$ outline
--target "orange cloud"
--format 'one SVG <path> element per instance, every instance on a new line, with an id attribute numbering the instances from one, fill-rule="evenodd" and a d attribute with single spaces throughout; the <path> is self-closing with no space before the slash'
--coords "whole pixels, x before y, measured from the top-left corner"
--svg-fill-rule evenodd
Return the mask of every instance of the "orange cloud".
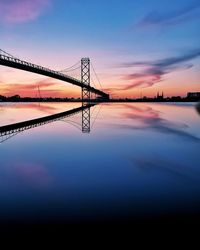
<path id="1" fill-rule="evenodd" d="M 25 97 L 34 97 L 38 96 L 38 86 L 42 97 L 79 97 L 80 95 L 80 89 L 72 89 L 72 87 L 67 85 L 61 84 L 57 81 L 49 78 L 39 81 L 34 82 L 36 83 L 18 84 L 13 84 L 1 83 L 0 88 L 0 93 L 1 95 L 10 96 L 19 94 L 20 96 Z"/>

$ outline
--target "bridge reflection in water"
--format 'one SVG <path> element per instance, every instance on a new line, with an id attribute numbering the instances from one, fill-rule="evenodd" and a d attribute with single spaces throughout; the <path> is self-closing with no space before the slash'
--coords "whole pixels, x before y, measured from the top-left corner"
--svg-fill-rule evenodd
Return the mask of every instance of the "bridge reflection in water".
<path id="1" fill-rule="evenodd" d="M 76 108 L 63 112 L 43 117 L 22 122 L 12 124 L 3 126 L 0 127 L 0 143 L 2 143 L 6 141 L 16 135 L 26 130 L 45 125 L 46 124 L 65 119 L 65 118 L 73 116 L 81 112 L 82 112 L 82 123 L 81 121 L 82 128 L 82 132 L 85 133 L 90 133 L 91 130 L 90 125 L 90 108 L 98 104 L 87 103 L 89 104 L 84 104 L 80 107 Z"/>

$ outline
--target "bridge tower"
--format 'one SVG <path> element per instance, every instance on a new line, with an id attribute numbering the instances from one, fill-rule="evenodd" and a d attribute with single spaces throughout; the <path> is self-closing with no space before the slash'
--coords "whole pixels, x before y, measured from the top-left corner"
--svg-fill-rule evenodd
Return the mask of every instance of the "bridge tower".
<path id="1" fill-rule="evenodd" d="M 88 58 L 82 58 L 81 61 L 81 80 L 83 84 L 90 86 L 90 59 Z M 90 90 L 89 90 L 86 88 L 82 87 L 82 99 L 83 103 L 85 101 L 90 101 Z"/>
<path id="2" fill-rule="evenodd" d="M 90 59 L 88 58 L 82 58 L 81 61 L 81 81 L 86 85 L 90 86 Z M 85 133 L 90 133 L 90 108 L 87 108 L 82 110 L 82 132 Z M 89 101 L 90 103 L 90 90 L 89 90 L 86 88 L 82 87 L 82 106 L 84 106 L 88 104 Z"/>

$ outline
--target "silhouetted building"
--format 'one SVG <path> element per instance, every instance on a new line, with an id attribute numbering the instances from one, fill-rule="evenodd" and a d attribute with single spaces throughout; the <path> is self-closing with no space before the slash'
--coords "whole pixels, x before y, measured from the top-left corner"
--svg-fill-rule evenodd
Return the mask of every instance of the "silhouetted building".
<path id="1" fill-rule="evenodd" d="M 8 98 L 10 99 L 8 100 L 13 101 L 20 101 L 21 97 L 19 95 L 15 95 Z"/>
<path id="2" fill-rule="evenodd" d="M 164 95 L 163 91 L 161 96 L 158 91 L 157 96 L 157 98 L 155 98 L 159 101 L 165 100 L 164 99 Z"/>
<path id="3" fill-rule="evenodd" d="M 1 95 L 0 96 L 0 101 L 2 102 L 6 100 L 6 97 L 5 97 Z"/>
<path id="4" fill-rule="evenodd" d="M 171 99 L 171 101 L 176 102 L 180 102 L 182 100 L 181 96 L 172 96 Z"/>
<path id="5" fill-rule="evenodd" d="M 190 99 L 200 99 L 200 92 L 190 92 L 187 94 L 187 98 Z"/>

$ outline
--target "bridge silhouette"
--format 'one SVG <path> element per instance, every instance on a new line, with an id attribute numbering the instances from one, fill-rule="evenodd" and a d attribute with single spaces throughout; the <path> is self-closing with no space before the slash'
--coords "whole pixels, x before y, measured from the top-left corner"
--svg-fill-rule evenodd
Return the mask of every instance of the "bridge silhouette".
<path id="1" fill-rule="evenodd" d="M 91 103 L 91 92 L 98 96 L 98 102 L 109 99 L 109 95 L 101 90 L 95 88 L 90 85 L 91 81 L 90 62 L 90 58 L 82 58 L 80 62 L 82 64 L 79 66 L 76 64 L 69 68 L 61 71 L 57 71 L 41 66 L 25 61 L 19 59 L 1 49 L 0 50 L 0 65 L 9 67 L 34 73 L 57 79 L 81 87 L 82 91 L 82 106 L 78 108 L 40 118 L 30 120 L 22 122 L 6 125 L 0 127 L 0 143 L 1 143 L 24 131 L 40 126 L 60 120 L 62 120 L 66 118 L 74 115 L 78 113 L 82 112 L 82 118 L 81 127 L 83 133 L 90 133 L 91 126 L 90 125 L 90 108 L 97 104 Z M 76 78 L 68 75 L 66 72 L 75 71 L 73 70 L 80 69 L 81 79 Z M 92 65 L 93 71 L 94 69 Z"/>
<path id="2" fill-rule="evenodd" d="M 82 133 L 90 133 L 91 131 L 91 118 L 90 109 L 98 104 L 94 103 L 88 103 L 86 104 L 81 106 L 70 110 L 59 113 L 58 113 L 43 117 L 16 123 L 3 126 L 0 127 L 0 143 L 2 143 L 13 137 L 18 134 L 25 131 L 26 130 L 28 130 L 41 126 L 58 121 L 62 121 L 76 126 L 77 122 L 76 124 L 72 121 L 66 121 L 65 119 L 73 116 L 79 113 L 83 114 L 82 115 L 81 127 Z M 93 121 L 93 125 L 96 120 L 97 116 Z"/>
<path id="3" fill-rule="evenodd" d="M 99 96 L 99 100 L 105 100 L 109 99 L 109 94 L 106 93 L 99 89 L 95 88 L 90 85 L 91 81 L 90 64 L 90 59 L 88 58 L 82 58 L 81 61 L 81 80 L 75 78 L 63 73 L 65 71 L 57 71 L 41 66 L 22 60 L 19 59 L 4 51 L 0 49 L 0 65 L 1 65 L 13 68 L 30 72 L 42 75 L 49 77 L 66 82 L 81 87 L 82 91 L 82 101 L 86 101 L 86 102 L 90 101 L 90 94 L 93 93 L 98 96 Z"/>

